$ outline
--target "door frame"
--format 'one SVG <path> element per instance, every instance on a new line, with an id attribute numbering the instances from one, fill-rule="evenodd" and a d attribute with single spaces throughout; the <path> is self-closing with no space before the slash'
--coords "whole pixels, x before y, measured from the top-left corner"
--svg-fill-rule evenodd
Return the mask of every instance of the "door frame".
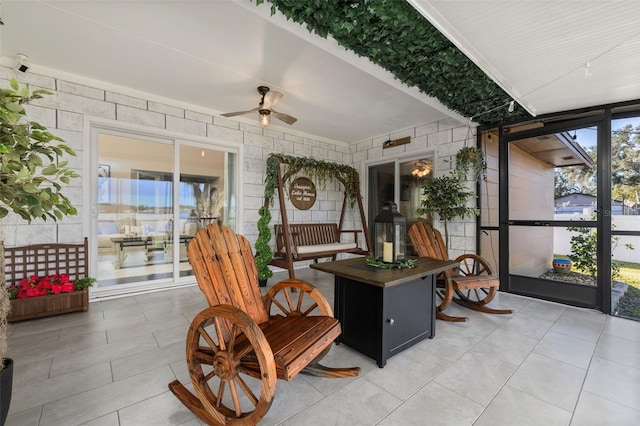
<path id="1" fill-rule="evenodd" d="M 434 149 L 426 149 L 408 153 L 404 152 L 394 156 L 377 158 L 373 160 L 363 161 L 360 173 L 364 178 L 365 187 L 363 193 L 369 195 L 369 175 L 370 167 L 391 163 L 394 163 L 394 184 L 396 187 L 399 185 L 400 165 L 403 162 L 414 160 L 418 158 L 429 157 L 433 158 L 432 176 L 439 176 L 437 151 Z M 369 206 L 373 201 L 367 195 L 365 198 L 365 210 L 369 215 Z M 398 204 L 400 200 L 400 192 L 394 188 L 394 203 Z M 368 225 L 373 223 L 373 218 L 367 216 L 367 221 Z"/>
<path id="2" fill-rule="evenodd" d="M 587 117 L 548 123 L 544 126 L 512 133 L 504 127 L 499 127 L 499 262 L 500 290 L 508 292 L 572 305 L 597 309 L 609 314 L 611 309 L 611 274 L 597 274 L 597 288 L 581 286 L 574 289 L 567 285 L 559 286 L 553 282 L 533 278 L 509 275 L 509 227 L 513 225 L 509 218 L 509 147 L 511 142 L 525 138 L 587 127 L 598 126 L 597 139 L 597 191 L 596 220 L 588 225 L 595 228 L 598 234 L 597 251 L 597 265 L 599 271 L 610 271 L 611 267 L 611 131 L 611 109 L 606 109 L 599 114 Z M 553 221 L 555 225 L 564 226 L 567 224 Z M 545 224 L 530 223 L 534 226 L 545 226 Z M 479 138 L 482 132 L 478 132 Z"/>
<path id="3" fill-rule="evenodd" d="M 142 139 L 162 143 L 169 143 L 173 145 L 174 155 L 173 164 L 174 170 L 178 170 L 180 158 L 180 146 L 187 145 L 207 149 L 215 149 L 236 155 L 236 168 L 234 172 L 235 187 L 235 206 L 236 228 L 235 232 L 242 233 L 243 215 L 243 176 L 240 172 L 243 159 L 243 146 L 238 144 L 217 139 L 159 129 L 97 117 L 87 117 L 84 124 L 84 133 L 88 139 L 85 145 L 89 148 L 83 151 L 83 170 L 90 172 L 89 179 L 83 179 L 83 205 L 89 207 L 84 209 L 83 220 L 83 228 L 89 236 L 90 271 L 97 271 L 98 252 L 96 220 L 98 216 L 98 203 L 96 190 L 98 183 L 98 134 L 109 134 Z M 117 297 L 127 294 L 138 294 L 195 283 L 195 276 L 180 277 L 175 271 L 179 268 L 175 263 L 176 256 L 174 254 L 174 278 L 100 288 L 95 288 L 91 293 L 91 299 Z M 176 199 L 179 195 L 177 189 L 179 182 L 174 182 L 174 217 L 179 207 L 175 205 Z"/>

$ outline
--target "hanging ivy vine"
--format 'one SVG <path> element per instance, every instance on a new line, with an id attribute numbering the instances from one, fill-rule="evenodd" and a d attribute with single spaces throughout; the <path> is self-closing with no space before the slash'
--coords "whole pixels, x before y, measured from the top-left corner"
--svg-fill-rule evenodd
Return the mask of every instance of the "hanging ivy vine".
<path id="1" fill-rule="evenodd" d="M 486 176 L 487 165 L 484 153 L 481 148 L 474 146 L 465 146 L 458 151 L 456 155 L 456 173 L 461 181 L 465 179 L 470 171 L 471 175 L 475 181 L 481 178 L 486 181 Z"/>
<path id="2" fill-rule="evenodd" d="M 283 184 L 289 185 L 293 182 L 291 178 L 299 172 L 303 173 L 316 182 L 318 186 L 324 188 L 327 182 L 336 179 L 345 185 L 345 189 L 351 206 L 355 205 L 359 182 L 357 170 L 352 167 L 347 165 L 319 160 L 307 157 L 296 157 L 283 154 L 273 153 L 268 156 L 266 164 L 265 186 L 264 195 L 273 206 L 274 195 L 278 185 L 278 177 L 277 179 L 278 168 L 283 164 Z"/>
<path id="3" fill-rule="evenodd" d="M 476 117 L 475 121 L 484 124 L 502 124 L 524 120 L 531 117 L 520 106 L 512 113 L 498 106 L 509 104 L 511 98 L 405 0 L 364 0 L 342 1 L 294 0 L 269 0 L 272 15 L 279 11 L 289 19 L 306 26 L 308 30 L 324 38 L 330 35 L 342 46 L 360 56 L 365 57 L 393 74 L 397 79 L 411 87 L 416 87 L 424 93 L 437 99 L 449 108 L 467 117 Z M 256 0 L 258 6 L 265 0 Z"/>

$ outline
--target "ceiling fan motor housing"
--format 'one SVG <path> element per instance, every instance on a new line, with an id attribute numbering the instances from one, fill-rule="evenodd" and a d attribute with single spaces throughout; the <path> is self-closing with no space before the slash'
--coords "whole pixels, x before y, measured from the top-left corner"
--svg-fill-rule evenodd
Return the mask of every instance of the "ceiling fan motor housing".
<path id="1" fill-rule="evenodd" d="M 297 121 L 297 119 L 287 114 L 281 113 L 273 110 L 272 106 L 282 98 L 283 94 L 276 91 L 271 91 L 268 86 L 258 86 L 257 90 L 261 97 L 258 107 L 250 110 L 227 113 L 222 114 L 223 117 L 232 117 L 245 114 L 258 112 L 260 119 L 260 125 L 264 127 L 269 126 L 271 117 L 272 116 L 290 125 Z"/>

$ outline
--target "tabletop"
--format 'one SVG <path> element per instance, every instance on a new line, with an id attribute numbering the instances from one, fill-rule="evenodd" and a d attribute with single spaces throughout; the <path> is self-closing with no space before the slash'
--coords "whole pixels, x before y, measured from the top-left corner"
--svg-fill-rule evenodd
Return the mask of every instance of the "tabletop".
<path id="1" fill-rule="evenodd" d="M 424 258 L 416 258 L 415 268 L 393 269 L 384 269 L 366 265 L 365 257 L 358 257 L 349 259 L 310 264 L 311 268 L 346 278 L 376 286 L 385 287 L 399 284 L 413 280 L 418 277 L 422 277 L 439 273 L 455 266 L 459 263 L 451 260 L 447 261 L 423 257 Z"/>

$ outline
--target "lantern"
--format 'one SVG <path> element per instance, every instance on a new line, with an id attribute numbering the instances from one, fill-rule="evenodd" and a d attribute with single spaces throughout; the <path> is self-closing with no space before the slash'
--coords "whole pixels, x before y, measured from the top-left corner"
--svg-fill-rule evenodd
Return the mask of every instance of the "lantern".
<path id="1" fill-rule="evenodd" d="M 376 258 L 386 263 L 397 263 L 405 261 L 406 231 L 406 221 L 404 217 L 398 213 L 396 204 L 392 202 L 386 202 L 383 207 L 381 213 L 375 218 L 374 225 L 375 247 L 374 254 Z"/>

